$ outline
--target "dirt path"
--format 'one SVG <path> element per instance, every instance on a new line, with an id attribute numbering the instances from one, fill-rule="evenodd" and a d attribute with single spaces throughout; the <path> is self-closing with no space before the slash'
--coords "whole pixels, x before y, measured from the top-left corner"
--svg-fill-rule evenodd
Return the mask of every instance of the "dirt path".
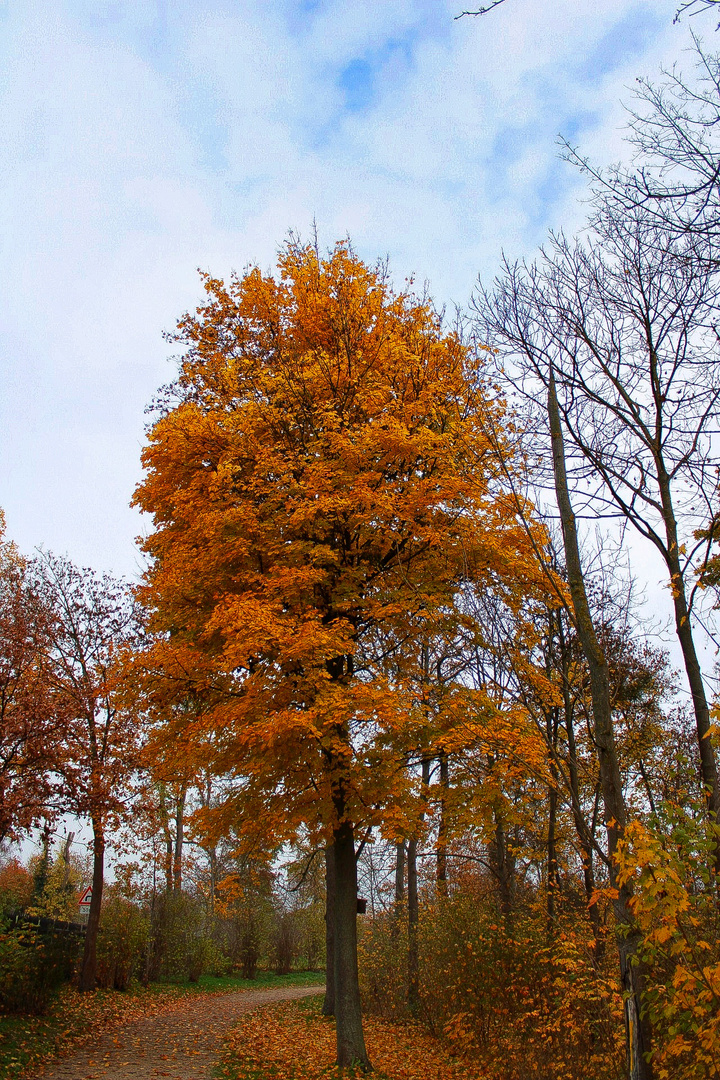
<path id="1" fill-rule="evenodd" d="M 223 1039 L 236 1017 L 262 1004 L 305 997 L 323 992 L 321 985 L 234 992 L 194 998 L 184 998 L 161 1015 L 111 1030 L 94 1043 L 83 1047 L 68 1057 L 52 1063 L 38 1076 L 45 1080 L 155 1080 L 162 1077 L 171 1080 L 210 1080 L 220 1055 Z"/>

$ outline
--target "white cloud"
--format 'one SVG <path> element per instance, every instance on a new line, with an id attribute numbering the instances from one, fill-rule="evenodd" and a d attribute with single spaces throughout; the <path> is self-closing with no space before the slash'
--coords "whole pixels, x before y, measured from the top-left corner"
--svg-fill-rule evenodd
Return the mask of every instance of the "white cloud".
<path id="1" fill-rule="evenodd" d="M 515 253 L 531 250 L 549 226 L 582 220 L 575 198 L 579 178 L 557 164 L 554 135 L 576 124 L 587 152 L 608 161 L 622 152 L 618 98 L 639 70 L 652 72 L 687 44 L 687 31 L 672 26 L 673 3 L 510 0 L 488 17 L 452 21 L 461 5 L 433 0 L 327 0 L 311 9 L 293 0 L 207 0 L 206 4 L 31 0 L 12 9 L 1 24 L 0 136 L 5 151 L 0 192 L 0 283 L 5 301 L 0 316 L 0 356 L 5 378 L 0 411 L 0 504 L 7 509 L 9 531 L 26 551 L 39 542 L 101 568 L 131 574 L 137 564 L 132 542 L 140 521 L 127 505 L 138 473 L 144 405 L 173 372 L 161 334 L 198 298 L 197 265 L 222 275 L 255 259 L 266 268 L 290 227 L 307 231 L 316 216 L 325 243 L 349 232 L 361 254 L 371 259 L 389 253 L 397 277 L 429 278 L 439 301 L 467 300 L 478 270 L 491 275 L 503 245 Z M 341 78 L 353 61 L 371 61 L 368 101 L 354 111 L 346 110 Z M 627 45 L 606 37 L 625 19 Z"/>

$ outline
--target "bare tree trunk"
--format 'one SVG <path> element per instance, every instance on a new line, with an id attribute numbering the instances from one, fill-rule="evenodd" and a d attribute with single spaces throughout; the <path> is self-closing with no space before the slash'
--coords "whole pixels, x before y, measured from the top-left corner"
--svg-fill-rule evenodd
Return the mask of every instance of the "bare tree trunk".
<path id="1" fill-rule="evenodd" d="M 418 941 L 419 907 L 417 877 L 417 837 L 413 834 L 408 843 L 407 856 L 408 876 L 407 891 L 408 913 L 408 1004 L 411 1014 L 416 1015 L 419 1005 L 419 964 Z"/>
<path id="2" fill-rule="evenodd" d="M 183 782 L 176 802 L 175 823 L 175 839 L 173 857 L 173 892 L 180 893 L 182 889 L 182 868 L 184 833 L 184 813 L 187 790 L 187 784 Z"/>
<path id="3" fill-rule="evenodd" d="M 408 843 L 407 856 L 408 874 L 408 1004 L 410 1012 L 415 1015 L 419 1008 L 419 944 L 418 939 L 419 917 L 419 906 L 417 864 L 417 851 L 418 839 L 424 818 L 424 812 L 420 812 L 413 834 Z M 428 758 L 422 758 L 421 790 L 423 802 L 425 797 L 430 777 L 430 762 Z"/>
<path id="4" fill-rule="evenodd" d="M 163 866 L 165 881 L 165 890 L 168 895 L 172 892 L 173 886 L 173 839 L 170 827 L 170 816 L 167 801 L 167 794 L 164 784 L 160 784 L 158 788 L 159 800 L 159 810 L 161 819 L 165 851 Z"/>
<path id="5" fill-rule="evenodd" d="M 92 893 L 88 921 L 86 929 L 83 957 L 78 986 L 81 992 L 94 991 L 96 987 L 97 971 L 97 958 L 96 954 L 101 908 L 104 877 L 104 864 L 105 842 L 103 826 L 99 821 L 93 821 L 93 866 Z"/>
<path id="6" fill-rule="evenodd" d="M 448 754 L 443 752 L 439 755 L 440 777 L 440 813 L 436 849 L 436 876 L 437 892 L 439 896 L 444 897 L 448 896 L 447 873 L 448 820 L 449 767 Z"/>
<path id="7" fill-rule="evenodd" d="M 400 905 L 404 902 L 405 892 L 405 876 L 406 848 L 404 840 L 395 844 L 396 851 L 395 872 L 395 901 L 396 905 Z"/>
<path id="8" fill-rule="evenodd" d="M 709 737 L 710 725 L 710 714 L 701 667 L 697 655 L 687 602 L 685 581 L 680 559 L 677 526 L 672 499 L 669 479 L 663 461 L 658 462 L 658 478 L 667 543 L 666 562 L 670 576 L 676 631 L 681 649 L 695 714 L 702 777 L 709 811 L 714 819 L 720 814 L 720 796 L 716 760 L 712 742 Z M 716 847 L 716 866 L 720 871 L 720 842 Z"/>
<path id="9" fill-rule="evenodd" d="M 500 911 L 509 926 L 512 920 L 513 908 L 515 861 L 509 852 L 505 827 L 501 816 L 495 810 L 495 833 L 494 842 L 490 850 L 490 861 L 497 880 L 500 905 Z"/>
<path id="10" fill-rule="evenodd" d="M 358 1065 L 366 1069 L 371 1068 L 364 1040 L 359 985 L 357 950 L 357 868 L 353 824 L 341 818 L 341 823 L 336 827 L 334 835 L 334 868 L 335 872 L 334 939 L 335 1007 L 337 1048 L 337 1064 L 340 1069 Z"/>
<path id="11" fill-rule="evenodd" d="M 552 447 L 555 487 L 562 528 L 568 579 L 578 635 L 589 668 L 595 744 L 597 751 L 605 811 L 611 885 L 618 891 L 614 905 L 617 922 L 630 930 L 617 937 L 624 999 L 628 1080 L 652 1080 L 652 1069 L 645 1055 L 651 1052 L 651 1029 L 647 1020 L 641 1020 L 642 969 L 637 963 L 637 950 L 640 938 L 634 923 L 629 903 L 632 895 L 629 885 L 618 885 L 615 855 L 627 821 L 612 721 L 608 665 L 596 634 L 586 593 L 575 520 L 568 489 L 563 439 L 553 371 L 549 376 L 548 410 Z"/>
<path id="12" fill-rule="evenodd" d="M 569 692 L 569 652 L 564 633 L 562 618 L 558 618 L 557 626 L 563 682 L 562 686 L 564 718 L 568 744 L 568 771 L 573 818 L 583 857 L 583 879 L 589 914 L 595 945 L 595 957 L 599 962 L 604 952 L 604 942 L 597 903 L 593 898 L 595 893 L 594 854 L 590 831 L 583 817 L 581 805 L 576 746 L 574 731 L 574 705 Z"/>
<path id="13" fill-rule="evenodd" d="M 322 1014 L 326 1016 L 335 1016 L 335 972 L 334 968 L 335 942 L 335 877 L 334 844 L 326 845 L 325 854 L 326 902 L 325 907 L 326 941 L 326 968 L 325 993 L 322 1010 Z"/>
<path id="14" fill-rule="evenodd" d="M 548 937 L 552 937 L 555 931 L 556 911 L 556 897 L 559 891 L 559 873 L 556 844 L 557 804 L 557 771 L 552 757 L 550 765 L 553 782 L 549 788 L 548 830 L 547 837 L 547 911 Z"/>

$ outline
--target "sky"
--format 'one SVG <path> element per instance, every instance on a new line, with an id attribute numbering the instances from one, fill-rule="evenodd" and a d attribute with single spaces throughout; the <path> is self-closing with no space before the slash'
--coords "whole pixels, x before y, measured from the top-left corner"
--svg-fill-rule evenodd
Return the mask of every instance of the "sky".
<path id="1" fill-rule="evenodd" d="M 504 250 L 512 257 L 532 254 L 551 227 L 571 232 L 582 224 L 584 181 L 558 154 L 557 136 L 567 137 L 599 163 L 624 157 L 622 100 L 629 101 L 637 75 L 657 76 L 661 64 L 690 67 L 688 21 L 673 26 L 675 2 L 630 0 L 510 0 L 481 18 L 455 18 L 463 3 L 438 0 L 0 0 L 0 505 L 6 513 L 7 535 L 28 555 L 39 545 L 87 566 L 132 578 L 143 569 L 134 538 L 149 527 L 128 504 L 141 474 L 140 456 L 150 403 L 157 389 L 174 378 L 173 346 L 163 337 L 201 298 L 198 268 L 221 277 L 255 263 L 268 270 L 290 229 L 308 238 L 315 221 L 323 248 L 349 235 L 358 253 L 371 262 L 387 255 L 396 282 L 412 274 L 441 304 L 466 306 L 479 275 L 491 280 Z M 690 23 L 712 43 L 713 13 Z"/>

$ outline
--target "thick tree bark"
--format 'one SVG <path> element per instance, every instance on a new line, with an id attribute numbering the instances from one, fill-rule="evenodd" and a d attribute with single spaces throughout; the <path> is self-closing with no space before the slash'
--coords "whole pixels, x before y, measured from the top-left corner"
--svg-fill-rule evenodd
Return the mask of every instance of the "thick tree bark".
<path id="1" fill-rule="evenodd" d="M 104 864 L 105 842 L 103 827 L 99 822 L 93 822 L 93 871 L 91 903 L 85 937 L 84 951 L 78 986 L 81 992 L 94 991 L 96 987 L 97 973 L 97 958 L 96 954 L 101 908 L 104 877 Z"/>
<path id="2" fill-rule="evenodd" d="M 341 820 L 334 833 L 335 900 L 334 909 L 334 961 L 335 1007 L 338 1067 L 343 1068 L 359 1065 L 367 1069 L 371 1068 L 364 1040 L 359 985 L 357 951 L 357 866 L 355 853 L 353 825 L 349 822 Z"/>
<path id="3" fill-rule="evenodd" d="M 554 377 L 551 370 L 548 391 L 548 413 L 551 437 L 555 488 L 561 522 L 568 578 L 577 631 L 589 669 L 595 745 L 597 751 L 605 812 L 611 884 L 618 894 L 614 904 L 617 922 L 629 928 L 628 932 L 618 936 L 620 967 L 624 997 L 628 1080 L 652 1080 L 652 1069 L 645 1056 L 651 1049 L 651 1031 L 648 1022 L 641 1019 L 642 968 L 634 962 L 640 938 L 634 923 L 629 903 L 632 896 L 630 886 L 618 884 L 615 854 L 627 821 L 612 721 L 608 665 L 595 631 L 584 582 L 575 517 L 570 500 L 565 464 L 564 445 Z"/>
<path id="4" fill-rule="evenodd" d="M 326 891 L 325 919 L 326 929 L 326 968 L 325 993 L 322 1010 L 322 1014 L 326 1016 L 335 1016 L 335 950 L 334 946 L 335 938 L 335 877 L 334 846 L 331 842 L 325 849 L 325 869 Z"/>

